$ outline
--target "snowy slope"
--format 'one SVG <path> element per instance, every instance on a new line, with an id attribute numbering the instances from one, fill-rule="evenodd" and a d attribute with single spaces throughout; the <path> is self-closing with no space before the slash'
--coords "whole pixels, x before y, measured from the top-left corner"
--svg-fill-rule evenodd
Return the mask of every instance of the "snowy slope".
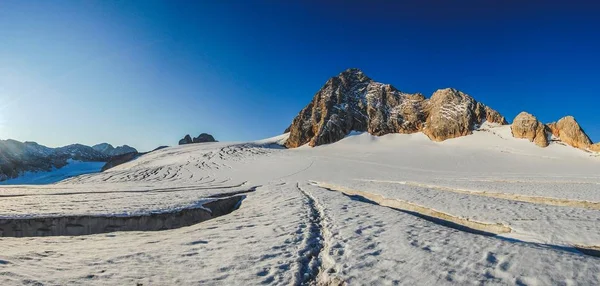
<path id="1" fill-rule="evenodd" d="M 588 250 L 600 244 L 600 156 L 554 143 L 542 149 L 528 141 L 512 138 L 507 126 L 495 127 L 486 126 L 472 135 L 442 142 L 431 142 L 423 133 L 376 136 L 356 132 L 335 143 L 312 148 L 282 149 L 278 147 L 287 135 L 252 142 L 191 144 L 161 149 L 102 173 L 81 175 L 50 186 L 8 186 L 0 188 L 0 217 L 5 219 L 29 217 L 130 214 L 178 209 L 210 197 L 249 190 L 239 209 L 230 214 L 188 227 L 154 232 L 119 232 L 72 237 L 1 238 L 0 245 L 4 250 L 0 255 L 0 285 L 19 285 L 24 283 L 104 285 L 108 284 L 179 285 L 225 285 L 347 283 L 351 285 L 472 285 L 600 285 L 600 259 Z"/>
<path id="2" fill-rule="evenodd" d="M 58 169 L 54 167 L 49 171 L 27 172 L 16 178 L 3 181 L 0 181 L 0 185 L 19 185 L 26 184 L 31 185 L 56 183 L 65 179 L 83 174 L 100 172 L 101 168 L 106 163 L 102 162 L 84 162 L 69 159 L 64 167 Z"/>

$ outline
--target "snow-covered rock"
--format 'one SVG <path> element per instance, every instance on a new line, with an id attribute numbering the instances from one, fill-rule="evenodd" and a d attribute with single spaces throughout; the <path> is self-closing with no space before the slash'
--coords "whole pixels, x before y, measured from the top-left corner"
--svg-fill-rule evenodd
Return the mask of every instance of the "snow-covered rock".
<path id="1" fill-rule="evenodd" d="M 432 141 L 441 141 L 471 134 L 474 129 L 485 122 L 503 124 L 507 124 L 505 118 L 496 111 L 478 102 L 468 95 L 455 89 L 449 88 L 437 90 L 427 102 L 427 112 L 428 116 L 423 131 Z"/>
<path id="2" fill-rule="evenodd" d="M 485 121 L 495 123 L 506 124 L 506 120 L 496 111 L 476 101 L 468 95 L 454 89 L 439 89 L 429 100 L 419 93 L 412 94 L 402 92 L 390 85 L 373 81 L 358 69 L 349 69 L 326 81 L 325 85 L 316 93 L 313 99 L 296 117 L 286 131 L 291 132 L 285 147 L 292 148 L 307 144 L 311 146 L 333 143 L 345 137 L 351 131 L 365 131 L 378 136 L 393 133 L 408 134 L 423 131 L 433 140 L 440 141 L 469 134 Z"/>
<path id="3" fill-rule="evenodd" d="M 103 154 L 110 156 L 117 156 L 129 153 L 136 152 L 138 151 L 134 148 L 127 145 L 120 146 L 114 147 L 110 144 L 106 143 L 101 143 L 96 145 L 92 146 L 93 149 Z"/>

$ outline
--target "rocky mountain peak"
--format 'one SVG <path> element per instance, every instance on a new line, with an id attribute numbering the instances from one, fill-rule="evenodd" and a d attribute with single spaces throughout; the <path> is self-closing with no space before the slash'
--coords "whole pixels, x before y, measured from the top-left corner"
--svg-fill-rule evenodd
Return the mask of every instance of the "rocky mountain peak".
<path id="1" fill-rule="evenodd" d="M 113 147 L 113 145 L 106 143 L 102 143 L 92 146 L 92 149 L 101 153 L 108 156 L 118 156 L 129 153 L 136 153 L 137 151 L 136 149 L 127 145 Z"/>
<path id="2" fill-rule="evenodd" d="M 211 135 L 206 133 L 201 133 L 198 137 L 194 138 L 193 138 L 192 142 L 195 143 L 201 143 L 212 142 L 216 142 L 215 138 Z"/>
<path id="3" fill-rule="evenodd" d="M 468 95 L 452 88 L 437 90 L 429 101 L 420 93 L 405 93 L 388 84 L 379 83 L 371 79 L 358 69 L 349 69 L 331 78 L 315 95 L 310 103 L 300 112 L 286 131 L 290 131 L 290 136 L 286 143 L 286 147 L 291 148 L 300 146 L 307 143 L 311 146 L 315 146 L 335 142 L 343 138 L 351 131 L 365 131 L 375 135 L 382 135 L 390 133 L 411 133 L 423 131 L 433 140 L 439 141 L 469 134 L 472 130 L 485 121 L 506 124 L 506 120 L 496 111 L 476 101 Z"/>
<path id="4" fill-rule="evenodd" d="M 360 81 L 362 82 L 367 81 L 371 81 L 371 79 L 364 74 L 361 69 L 355 68 L 350 68 L 338 74 L 337 78 L 353 81 Z"/>
<path id="5" fill-rule="evenodd" d="M 182 145 L 194 143 L 196 143 L 217 142 L 213 136 L 207 133 L 201 133 L 198 137 L 192 138 L 189 134 L 184 137 L 183 139 L 179 140 L 179 145 Z"/>
<path id="6" fill-rule="evenodd" d="M 179 139 L 179 145 L 181 145 L 193 143 L 193 141 L 190 135 L 189 134 L 185 135 L 180 141 Z"/>

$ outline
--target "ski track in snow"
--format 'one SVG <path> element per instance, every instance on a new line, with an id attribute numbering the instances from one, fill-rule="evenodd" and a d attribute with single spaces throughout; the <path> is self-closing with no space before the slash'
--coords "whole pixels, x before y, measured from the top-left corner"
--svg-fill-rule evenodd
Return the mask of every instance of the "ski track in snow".
<path id="1" fill-rule="evenodd" d="M 197 205 L 202 201 L 242 194 L 246 197 L 232 213 L 186 227 L 152 232 L 132 231 L 76 236 L 0 238 L 0 285 L 44 284 L 53 285 L 342 285 L 585 285 L 600 285 L 599 231 L 600 213 L 594 204 L 600 201 L 600 159 L 581 151 L 554 143 L 544 150 L 525 140 L 512 139 L 505 125 L 440 143 L 429 141 L 423 134 L 374 136 L 365 133 L 352 135 L 334 144 L 312 148 L 282 149 L 276 146 L 285 136 L 253 142 L 193 144 L 161 149 L 102 173 L 81 175 L 50 185 L 0 187 L 0 217 L 11 219 L 34 217 L 86 215 L 128 215 L 175 210 Z M 461 110 L 448 110 L 447 117 Z"/>

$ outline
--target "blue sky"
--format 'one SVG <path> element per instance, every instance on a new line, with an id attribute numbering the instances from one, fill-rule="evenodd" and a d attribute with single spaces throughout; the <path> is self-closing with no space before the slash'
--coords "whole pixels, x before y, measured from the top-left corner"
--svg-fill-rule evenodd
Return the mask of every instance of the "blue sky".
<path id="1" fill-rule="evenodd" d="M 600 78 L 599 4 L 586 1 L 368 1 L 270 1 L 20 1 L 0 0 L 0 138 L 36 141 L 49 147 L 77 143 L 90 144 L 108 142 L 116 145 L 129 144 L 142 150 L 148 150 L 160 145 L 174 145 L 185 134 L 211 133 L 221 141 L 258 139 L 281 133 L 327 79 L 350 67 L 360 68 L 374 80 L 391 84 L 404 92 L 421 92 L 428 96 L 438 88 L 454 87 L 467 93 L 511 119 L 524 109 L 547 123 L 572 114 L 594 141 L 600 141 L 600 98 L 597 91 Z"/>

